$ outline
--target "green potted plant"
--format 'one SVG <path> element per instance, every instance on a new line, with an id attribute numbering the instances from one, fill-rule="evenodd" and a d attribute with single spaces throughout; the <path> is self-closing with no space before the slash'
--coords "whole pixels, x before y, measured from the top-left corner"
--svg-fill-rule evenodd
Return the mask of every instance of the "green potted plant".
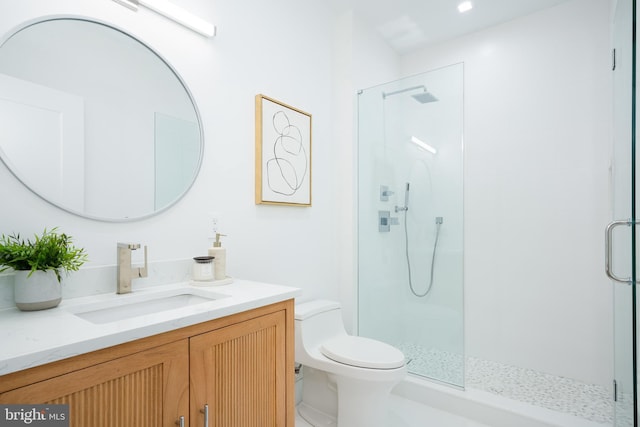
<path id="1" fill-rule="evenodd" d="M 74 246 L 71 237 L 63 233 L 59 233 L 57 227 L 50 230 L 45 229 L 41 235 L 35 235 L 34 239 L 23 240 L 19 234 L 3 235 L 0 239 L 0 272 L 10 269 L 15 270 L 14 298 L 16 305 L 19 309 L 27 311 L 47 309 L 57 306 L 62 298 L 61 286 L 64 274 L 77 270 L 87 260 L 87 256 L 83 249 Z"/>

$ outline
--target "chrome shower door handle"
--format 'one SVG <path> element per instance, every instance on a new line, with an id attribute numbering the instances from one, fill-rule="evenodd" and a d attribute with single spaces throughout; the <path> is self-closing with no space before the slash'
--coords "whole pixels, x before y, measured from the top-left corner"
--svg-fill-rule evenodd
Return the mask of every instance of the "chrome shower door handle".
<path id="1" fill-rule="evenodd" d="M 617 276 L 612 270 L 612 259 L 613 255 L 612 242 L 612 238 L 613 230 L 617 227 L 622 225 L 629 226 L 633 225 L 635 223 L 631 220 L 618 220 L 612 222 L 607 225 L 605 233 L 605 270 L 608 277 L 613 280 L 622 283 L 631 284 L 633 278 L 622 278 Z"/>

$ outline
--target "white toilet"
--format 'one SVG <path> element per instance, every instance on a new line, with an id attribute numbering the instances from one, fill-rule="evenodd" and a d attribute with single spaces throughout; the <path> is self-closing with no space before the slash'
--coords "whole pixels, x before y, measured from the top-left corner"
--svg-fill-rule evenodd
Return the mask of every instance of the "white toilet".
<path id="1" fill-rule="evenodd" d="M 324 426 L 351 427 L 386 427 L 389 395 L 393 387 L 405 377 L 407 370 L 403 353 L 393 346 L 367 338 L 347 335 L 343 323 L 340 306 L 336 301 L 316 300 L 295 305 L 295 360 L 304 366 L 302 400 L 298 407 L 299 414 L 314 427 Z"/>

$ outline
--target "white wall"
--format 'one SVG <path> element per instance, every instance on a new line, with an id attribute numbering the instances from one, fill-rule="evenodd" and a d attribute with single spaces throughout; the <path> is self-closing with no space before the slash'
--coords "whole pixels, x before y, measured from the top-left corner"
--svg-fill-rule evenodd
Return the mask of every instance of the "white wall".
<path id="1" fill-rule="evenodd" d="M 399 77 L 399 55 L 385 44 L 382 38 L 350 11 L 346 11 L 337 15 L 334 28 L 334 62 L 333 66 L 334 98 L 334 153 L 336 178 L 335 197 L 338 237 L 336 250 L 339 255 L 338 265 L 339 269 L 340 299 L 343 303 L 345 325 L 349 331 L 354 331 L 357 320 L 357 211 L 357 91 L 380 83 L 394 80 Z"/>
<path id="2" fill-rule="evenodd" d="M 461 61 L 465 63 L 465 330 L 468 355 L 609 386 L 612 376 L 612 289 L 603 272 L 603 231 L 608 219 L 609 206 L 608 185 L 609 146 L 611 138 L 611 90 L 608 0 L 576 0 L 542 12 L 402 57 L 402 74 L 409 75 Z"/>
<path id="3" fill-rule="evenodd" d="M 334 183 L 340 180 L 334 175 L 331 112 L 332 16 L 327 6 L 320 3 L 279 0 L 267 2 L 256 0 L 233 1 L 173 0 L 218 26 L 218 37 L 206 39 L 146 9 L 135 13 L 111 1 L 64 0 L 53 2 L 30 0 L 9 3 L 3 0 L 0 22 L 0 34 L 5 34 L 24 22 L 49 15 L 70 15 L 94 18 L 121 28 L 150 45 L 174 66 L 194 95 L 203 120 L 205 139 L 205 155 L 201 172 L 189 194 L 171 210 L 150 219 L 129 223 L 106 223 L 83 219 L 56 209 L 29 192 L 0 163 L 0 233 L 19 232 L 25 236 L 55 226 L 74 236 L 77 243 L 87 249 L 90 259 L 89 267 L 115 264 L 116 241 L 134 241 L 149 245 L 149 261 L 181 259 L 204 254 L 211 242 L 207 240 L 208 212 L 217 212 L 221 229 L 226 235 L 228 273 L 233 276 L 302 287 L 306 297 L 317 295 L 338 298 L 338 293 Z M 254 95 L 263 93 L 313 114 L 313 208 L 258 206 L 254 205 Z"/>

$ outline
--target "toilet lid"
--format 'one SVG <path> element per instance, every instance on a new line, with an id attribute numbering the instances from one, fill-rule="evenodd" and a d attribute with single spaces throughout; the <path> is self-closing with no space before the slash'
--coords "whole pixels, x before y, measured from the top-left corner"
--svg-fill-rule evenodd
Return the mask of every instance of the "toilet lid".
<path id="1" fill-rule="evenodd" d="M 369 338 L 348 335 L 334 338 L 324 343 L 321 347 L 322 354 L 334 361 L 345 364 L 358 367 L 376 369 L 391 369 L 398 368 L 404 365 L 405 361 L 403 353 L 395 347 Z"/>

